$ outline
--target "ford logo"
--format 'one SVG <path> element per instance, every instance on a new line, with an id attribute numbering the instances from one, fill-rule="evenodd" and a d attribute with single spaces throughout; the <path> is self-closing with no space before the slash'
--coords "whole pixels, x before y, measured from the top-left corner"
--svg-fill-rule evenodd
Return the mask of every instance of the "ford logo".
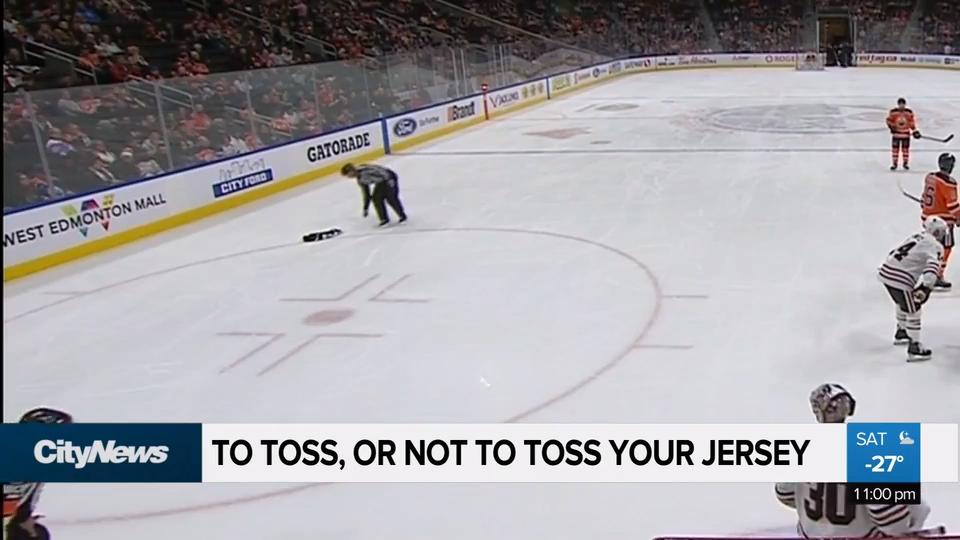
<path id="1" fill-rule="evenodd" d="M 417 122 L 412 118 L 404 118 L 395 123 L 393 130 L 396 136 L 401 137 L 405 137 L 414 133 L 417 128 Z"/>

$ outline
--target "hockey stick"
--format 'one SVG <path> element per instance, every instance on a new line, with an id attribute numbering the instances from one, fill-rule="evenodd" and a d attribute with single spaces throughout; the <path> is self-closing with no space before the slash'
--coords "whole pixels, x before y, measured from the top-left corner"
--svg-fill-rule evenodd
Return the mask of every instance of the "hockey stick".
<path id="1" fill-rule="evenodd" d="M 950 134 L 945 138 L 942 139 L 925 135 L 921 135 L 920 138 L 934 141 L 942 143 L 948 143 L 954 138 L 954 134 Z"/>
<path id="2" fill-rule="evenodd" d="M 334 228 L 313 232 L 303 235 L 302 240 L 306 243 L 316 242 L 336 237 L 343 233 L 342 229 Z"/>
<path id="3" fill-rule="evenodd" d="M 934 537 L 943 536 L 947 534 L 946 526 L 941 525 L 940 526 L 924 529 L 915 532 L 914 534 L 921 537 Z"/>
<path id="4" fill-rule="evenodd" d="M 904 196 L 918 203 L 922 204 L 921 199 L 906 191 L 902 185 L 901 179 L 898 179 L 897 182 L 899 189 Z"/>

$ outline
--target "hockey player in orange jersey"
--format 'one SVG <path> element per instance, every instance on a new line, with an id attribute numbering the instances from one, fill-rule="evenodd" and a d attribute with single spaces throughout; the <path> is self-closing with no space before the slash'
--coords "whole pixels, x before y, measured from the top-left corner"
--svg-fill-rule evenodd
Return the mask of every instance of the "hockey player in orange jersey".
<path id="1" fill-rule="evenodd" d="M 897 102 L 898 106 L 890 111 L 886 119 L 886 123 L 892 135 L 892 142 L 891 153 L 892 161 L 891 170 L 896 170 L 898 166 L 899 154 L 902 154 L 903 169 L 909 170 L 910 147 L 910 140 L 911 136 L 918 139 L 922 137 L 916 126 L 916 120 L 913 111 L 906 107 L 906 98 L 899 98 Z"/>
<path id="2" fill-rule="evenodd" d="M 942 218 L 948 224 L 948 233 L 944 243 L 944 252 L 939 277 L 934 288 L 942 290 L 951 290 L 952 284 L 945 279 L 944 274 L 952 249 L 955 243 L 956 228 L 960 222 L 960 201 L 958 201 L 958 184 L 956 179 L 951 176 L 955 166 L 956 157 L 948 153 L 942 153 L 938 159 L 939 171 L 930 173 L 926 176 L 923 194 L 921 198 L 922 216 L 924 220 L 934 216 Z"/>

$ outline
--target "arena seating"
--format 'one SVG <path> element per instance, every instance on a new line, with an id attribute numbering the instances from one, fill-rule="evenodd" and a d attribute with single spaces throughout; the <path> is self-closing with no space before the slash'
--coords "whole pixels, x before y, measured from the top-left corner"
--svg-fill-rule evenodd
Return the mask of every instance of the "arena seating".
<path id="1" fill-rule="evenodd" d="M 501 83 L 565 68 L 560 54 L 590 52 L 608 57 L 632 54 L 710 52 L 717 44 L 724 51 L 795 50 L 807 2 L 798 0 L 661 0 L 556 2 L 551 0 L 459 0 L 457 8 L 430 0 L 191 0 L 18 0 L 4 3 L 4 208 L 10 209 L 180 168 L 476 91 L 476 80 Z M 858 20 L 860 47 L 898 49 L 917 6 L 915 0 L 816 0 L 817 9 L 844 9 Z M 960 51 L 960 8 L 954 0 L 930 0 L 916 27 L 924 38 L 915 48 L 931 52 Z M 51 50 L 76 70 L 50 70 Z M 513 58 L 509 74 L 495 66 L 497 56 Z M 546 62 L 551 50 L 556 65 Z M 707 31 L 706 16 L 714 33 Z"/>

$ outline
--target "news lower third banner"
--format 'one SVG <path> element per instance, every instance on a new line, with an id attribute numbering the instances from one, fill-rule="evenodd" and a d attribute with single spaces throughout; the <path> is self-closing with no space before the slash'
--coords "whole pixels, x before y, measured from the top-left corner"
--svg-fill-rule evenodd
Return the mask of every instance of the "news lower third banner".
<path id="1" fill-rule="evenodd" d="M 958 482 L 958 425 L 950 424 L 888 423 L 736 425 L 724 424 L 130 424 L 3 424 L 0 428 L 0 482 L 293 482 L 297 483 L 356 482 L 712 482 L 725 483 L 774 482 L 844 482 L 862 484 L 898 484 L 928 482 Z"/>

